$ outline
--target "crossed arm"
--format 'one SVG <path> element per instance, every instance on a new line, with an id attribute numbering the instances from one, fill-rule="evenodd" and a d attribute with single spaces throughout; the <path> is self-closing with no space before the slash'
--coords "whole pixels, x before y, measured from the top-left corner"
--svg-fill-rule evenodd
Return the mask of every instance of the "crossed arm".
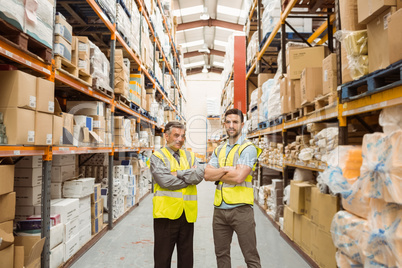
<path id="1" fill-rule="evenodd" d="M 245 180 L 252 170 L 250 166 L 238 164 L 236 167 L 225 167 L 217 168 L 211 165 L 206 166 L 204 176 L 206 181 L 221 181 L 225 183 L 232 184 L 239 184 L 245 181 Z"/>

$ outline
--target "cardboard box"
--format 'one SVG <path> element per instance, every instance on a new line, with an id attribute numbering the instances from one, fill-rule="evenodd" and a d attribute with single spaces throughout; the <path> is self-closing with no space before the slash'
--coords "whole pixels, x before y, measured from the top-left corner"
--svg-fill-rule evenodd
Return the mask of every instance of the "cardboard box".
<path id="1" fill-rule="evenodd" d="M 64 246 L 65 254 L 65 260 L 67 260 L 73 256 L 79 249 L 80 248 L 79 239 L 79 234 L 76 234 L 76 235 L 69 240 L 70 241 L 65 242 L 65 248 Z"/>
<path id="2" fill-rule="evenodd" d="M 72 57 L 71 62 L 74 66 L 78 66 L 79 58 L 78 44 L 78 40 L 76 36 L 74 36 L 73 35 L 71 44 L 72 52 Z"/>
<path id="3" fill-rule="evenodd" d="M 79 242 L 81 248 L 87 242 L 90 240 L 92 235 L 91 224 L 87 224 L 86 226 L 80 229 L 79 236 Z"/>
<path id="4" fill-rule="evenodd" d="M 389 47 L 388 38 L 388 18 L 395 12 L 396 8 L 393 7 L 380 14 L 378 17 L 374 18 L 371 22 L 367 24 L 368 44 L 369 70 L 370 73 L 380 69 L 384 69 L 390 65 Z"/>
<path id="5" fill-rule="evenodd" d="M 24 247 L 20 246 L 14 246 L 14 268 L 23 268 L 24 266 Z"/>
<path id="6" fill-rule="evenodd" d="M 103 214 L 103 199 L 101 199 L 95 203 L 91 204 L 91 218 L 97 218 Z"/>
<path id="7" fill-rule="evenodd" d="M 289 50 L 289 59 L 288 70 L 287 74 L 290 79 L 299 79 L 302 72 L 305 68 L 312 67 L 322 67 L 322 62 L 324 58 L 328 55 L 328 48 L 323 46 L 318 46 L 316 47 L 306 48 Z"/>
<path id="8" fill-rule="evenodd" d="M 285 205 L 284 210 L 284 228 L 283 230 L 288 237 L 293 241 L 294 239 L 294 217 L 295 213 L 294 212 L 289 206 Z"/>
<path id="9" fill-rule="evenodd" d="M 91 194 L 91 203 L 95 203 L 101 199 L 101 185 L 102 184 L 98 183 L 94 185 L 94 192 L 95 193 Z"/>
<path id="10" fill-rule="evenodd" d="M 91 115 L 105 116 L 105 103 L 97 101 L 68 101 L 67 104 L 67 111 L 72 114 L 74 115 L 78 115 L 93 116 Z"/>
<path id="11" fill-rule="evenodd" d="M 301 247 L 302 239 L 302 215 L 298 214 L 295 213 L 294 216 L 294 242 Z"/>
<path id="12" fill-rule="evenodd" d="M 309 188 L 305 188 L 305 196 L 304 211 L 305 211 L 304 215 L 311 220 L 312 218 L 312 208 L 311 204 L 312 200 L 311 199 L 312 193 L 312 189 L 317 187 L 315 186 L 313 186 Z"/>
<path id="13" fill-rule="evenodd" d="M 43 159 L 42 156 L 25 156 L 19 161 L 15 164 L 15 168 L 42 168 Z"/>
<path id="14" fill-rule="evenodd" d="M 72 49 L 71 44 L 62 37 L 56 35 L 54 38 L 55 45 L 53 50 L 55 55 L 63 57 L 66 60 L 70 62 L 71 62 L 72 58 Z"/>
<path id="15" fill-rule="evenodd" d="M 301 245 L 302 250 L 310 256 L 312 256 L 312 239 L 314 239 L 314 237 L 312 237 L 313 224 L 311 220 L 307 217 L 303 215 L 301 218 L 301 242 L 300 247 Z"/>
<path id="16" fill-rule="evenodd" d="M 50 235 L 49 246 L 51 250 L 63 242 L 64 231 L 64 224 L 60 223 L 53 226 L 50 229 Z"/>
<path id="17" fill-rule="evenodd" d="M 330 234 L 324 231 L 319 228 L 314 228 L 313 225 L 312 235 L 313 237 L 311 245 L 312 245 L 313 258 L 314 258 L 320 267 L 327 268 L 337 267 L 336 262 L 335 256 L 336 252 L 336 247 L 334 246 L 332 238 Z"/>
<path id="18" fill-rule="evenodd" d="M 27 187 L 41 186 L 42 184 L 42 168 L 19 168 L 15 169 L 15 179 L 14 177 L 15 186 L 29 186 Z"/>
<path id="19" fill-rule="evenodd" d="M 311 220 L 320 228 L 325 231 L 329 233 L 331 224 L 333 217 L 339 209 L 339 202 L 338 197 L 320 193 L 317 187 L 313 187 L 311 190 Z"/>
<path id="20" fill-rule="evenodd" d="M 16 194 L 16 202 L 17 206 L 33 206 L 41 203 L 41 197 L 42 189 L 41 184 L 40 186 L 30 187 L 14 187 Z"/>
<path id="21" fill-rule="evenodd" d="M 288 81 L 288 85 L 287 87 L 288 93 L 287 95 L 289 99 L 288 100 L 288 105 L 291 112 L 297 109 L 301 108 L 301 87 L 300 80 L 295 80 L 287 79 Z"/>
<path id="22" fill-rule="evenodd" d="M 86 226 L 91 224 L 91 210 L 90 208 L 85 211 L 81 213 L 80 212 L 79 219 L 79 229 L 82 230 L 82 228 Z"/>
<path id="23" fill-rule="evenodd" d="M 13 233 L 13 221 L 11 220 L 9 221 L 5 221 L 7 222 L 0 223 L 0 230 L 2 230 L 7 233 Z"/>
<path id="24" fill-rule="evenodd" d="M 35 145 L 52 145 L 53 143 L 53 136 L 52 138 L 53 127 L 52 122 L 53 124 L 53 115 L 39 112 L 35 112 Z"/>
<path id="25" fill-rule="evenodd" d="M 343 0 L 339 1 L 340 14 L 340 18 L 342 22 L 341 26 L 343 30 L 354 31 L 363 30 L 367 27 L 363 24 L 359 24 L 358 21 L 358 11 L 357 0 Z"/>
<path id="26" fill-rule="evenodd" d="M 54 31 L 55 35 L 57 35 L 62 36 L 65 40 L 71 44 L 72 42 L 73 37 L 72 36 L 72 26 L 67 22 L 65 18 L 61 13 L 57 12 L 56 16 L 55 17 L 55 27 Z"/>
<path id="27" fill-rule="evenodd" d="M 325 95 L 329 93 L 336 93 L 337 91 L 337 58 L 336 53 L 332 53 L 327 57 L 323 60 L 322 77 L 323 86 L 323 90 L 322 94 Z"/>
<path id="28" fill-rule="evenodd" d="M 65 243 L 70 240 L 79 233 L 79 217 L 77 216 L 70 221 L 64 224 L 63 242 Z"/>
<path id="29" fill-rule="evenodd" d="M 9 107 L 9 108 L 16 107 L 24 108 L 33 110 L 36 109 L 36 77 L 26 73 L 18 70 L 12 71 L 0 71 L 0 80 L 2 83 L 2 89 L 0 92 L 0 107 L 4 108 Z"/>
<path id="30" fill-rule="evenodd" d="M 287 86 L 288 82 L 286 78 L 284 78 L 280 80 L 280 92 L 281 100 L 282 114 L 286 114 L 290 112 L 290 108 L 288 104 L 289 103 L 288 98 L 288 91 Z"/>
<path id="31" fill-rule="evenodd" d="M 4 124 L 7 129 L 8 144 L 13 145 L 33 145 L 35 142 L 35 112 L 30 110 L 19 108 L 0 108 L 0 113 L 3 113 L 4 117 Z"/>
<path id="32" fill-rule="evenodd" d="M 94 183 L 95 179 L 93 178 L 81 178 L 83 179 L 72 180 L 64 182 L 63 189 L 63 195 L 64 197 L 73 198 L 81 198 L 87 196 L 88 196 L 93 193 L 94 187 Z M 88 201 L 89 203 L 89 198 Z"/>
<path id="33" fill-rule="evenodd" d="M 322 68 L 320 67 L 316 67 L 312 68 L 305 68 L 302 73 L 301 76 L 301 82 L 300 80 L 301 88 L 301 97 L 302 105 L 308 103 L 312 102 L 317 96 L 322 95 L 322 90 L 323 86 L 322 79 Z"/>
<path id="34" fill-rule="evenodd" d="M 35 215 L 35 207 L 33 206 L 17 206 L 15 209 L 15 221 L 19 221 L 26 220 L 27 218 L 32 216 Z"/>
<path id="35" fill-rule="evenodd" d="M 401 9 L 402 7 L 402 0 L 396 0 L 396 4 L 397 10 Z"/>
<path id="36" fill-rule="evenodd" d="M 53 118 L 53 129 L 52 133 L 53 145 L 62 145 L 63 143 L 63 118 L 59 116 L 54 115 Z"/>
<path id="37" fill-rule="evenodd" d="M 73 124 L 74 126 L 74 119 L 73 121 L 74 116 L 73 114 L 63 113 L 62 114 L 63 123 L 62 144 L 64 145 L 69 144 L 73 144 L 73 135 L 74 129 Z"/>
<path id="38" fill-rule="evenodd" d="M 0 172 L 1 176 L 0 185 L 0 195 L 6 194 L 12 192 L 14 187 L 14 180 L 15 168 L 11 159 L 10 158 L 6 158 L 1 161 L 0 162 Z"/>
<path id="39" fill-rule="evenodd" d="M 7 268 L 14 267 L 14 245 L 12 245 L 2 250 L 0 250 L 0 260 L 1 260 L 0 264 L 0 268 Z"/>
<path id="40" fill-rule="evenodd" d="M 1 209 L 0 218 L 0 223 L 15 219 L 16 196 L 16 192 L 12 192 L 6 194 L 0 195 L 0 211 Z"/>
<path id="41" fill-rule="evenodd" d="M 79 216 L 79 200 L 77 199 L 58 199 L 54 200 L 51 200 L 51 214 L 60 214 L 61 220 L 62 223 L 66 223 L 70 221 L 71 221 Z M 35 207 L 35 209 L 36 214 L 41 214 L 36 212 L 36 209 L 39 207 Z M 39 209 L 40 210 L 40 206 Z"/>
<path id="42" fill-rule="evenodd" d="M 85 60 L 90 58 L 90 47 L 89 38 L 85 36 L 76 36 L 76 37 L 78 41 L 78 45 L 79 59 Z"/>
<path id="43" fill-rule="evenodd" d="M 27 268 L 40 267 L 41 255 L 45 241 L 46 238 L 42 238 L 42 239 L 38 236 L 16 236 L 15 239 L 15 246 L 20 246 L 24 247 L 24 266 Z M 35 266 L 38 265 L 40 266 Z"/>
<path id="44" fill-rule="evenodd" d="M 65 251 L 64 250 L 65 244 L 62 243 L 56 247 L 50 250 L 50 254 L 49 265 L 50 268 L 56 268 L 60 266 L 64 261 L 64 255 Z"/>
<path id="45" fill-rule="evenodd" d="M 266 82 L 267 80 L 272 79 L 274 78 L 275 74 L 276 73 L 261 73 L 259 74 L 258 75 L 258 87 L 262 87 L 262 84 Z"/>
<path id="46" fill-rule="evenodd" d="M 312 184 L 310 184 L 306 182 L 299 182 L 291 181 L 290 194 L 290 199 L 289 206 L 295 213 L 300 214 L 304 214 L 305 212 L 305 197 L 306 189 L 312 187 Z"/>
<path id="47" fill-rule="evenodd" d="M 55 89 L 54 82 L 49 81 L 38 77 L 36 81 L 36 99 L 37 101 L 36 106 L 36 110 L 41 112 L 53 114 L 55 110 L 54 95 Z"/>
<path id="48" fill-rule="evenodd" d="M 105 117 L 103 116 L 91 116 L 93 119 L 93 128 L 96 129 L 105 129 L 105 122 L 106 124 Z"/>
<path id="49" fill-rule="evenodd" d="M 52 166 L 68 166 L 75 165 L 76 161 L 76 156 L 72 154 L 73 155 L 54 155 L 52 159 Z"/>
<path id="50" fill-rule="evenodd" d="M 63 182 L 76 176 L 75 169 L 75 165 L 71 165 L 69 166 L 52 166 L 52 176 L 51 181 L 54 182 Z"/>
<path id="51" fill-rule="evenodd" d="M 79 212 L 82 213 L 87 210 L 91 209 L 91 198 L 89 194 L 88 196 L 87 196 L 80 198 L 79 199 Z"/>
<path id="52" fill-rule="evenodd" d="M 402 32 L 400 28 L 402 24 L 402 11 L 398 10 L 396 13 L 392 14 L 390 18 L 388 20 L 388 43 L 389 61 L 391 64 L 396 62 L 400 60 L 402 60 L 402 48 L 401 44 L 402 36 Z M 402 7 L 402 0 L 398 2 Z"/>
<path id="53" fill-rule="evenodd" d="M 99 232 L 103 227 L 103 214 L 102 214 L 97 218 L 92 218 L 91 222 L 92 230 L 92 235 L 93 235 Z"/>
<path id="54" fill-rule="evenodd" d="M 61 199 L 63 197 L 62 194 L 62 183 L 56 183 L 52 182 L 51 185 L 51 199 Z"/>
<path id="55" fill-rule="evenodd" d="M 386 10 L 391 7 L 396 7 L 396 0 L 358 0 L 358 22 L 361 24 L 367 24 L 371 22 L 372 20 L 377 18 L 382 13 Z"/>

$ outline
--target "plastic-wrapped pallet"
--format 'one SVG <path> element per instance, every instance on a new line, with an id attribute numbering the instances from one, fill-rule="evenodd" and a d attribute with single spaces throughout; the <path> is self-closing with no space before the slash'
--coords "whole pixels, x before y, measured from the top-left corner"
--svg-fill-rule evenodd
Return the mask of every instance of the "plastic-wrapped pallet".
<path id="1" fill-rule="evenodd" d="M 90 73 L 93 79 L 93 87 L 106 89 L 111 92 L 113 92 L 113 90 L 110 86 L 110 65 L 108 60 L 104 53 L 94 44 L 90 41 L 90 58 L 91 66 Z"/>
<path id="2" fill-rule="evenodd" d="M 383 128 L 383 132 L 388 135 L 392 133 L 394 131 L 401 130 L 402 128 L 402 115 L 401 117 L 402 111 L 402 105 L 398 105 L 400 106 L 396 106 L 385 108 L 381 111 L 379 119 L 379 123 Z"/>
<path id="3" fill-rule="evenodd" d="M 116 15 L 117 29 L 123 36 L 128 42 L 130 40 L 128 35 L 132 34 L 130 31 L 131 27 L 127 27 L 131 25 L 131 21 L 124 9 L 120 4 L 121 3 L 117 3 L 116 6 Z"/>
<path id="4" fill-rule="evenodd" d="M 115 21 L 116 15 L 116 1 L 114 0 L 99 0 L 97 1 L 99 5 L 106 13 L 112 21 Z"/>
<path id="5" fill-rule="evenodd" d="M 207 107 L 207 115 L 210 116 L 218 116 L 220 115 L 219 106 L 220 102 L 219 98 L 208 98 L 206 99 Z"/>
<path id="6" fill-rule="evenodd" d="M 281 108 L 280 93 L 280 84 L 276 81 L 278 80 L 274 80 L 275 84 L 271 87 L 271 90 L 269 94 L 267 106 L 268 120 L 273 120 L 277 118 L 281 115 L 282 107 Z"/>
<path id="7" fill-rule="evenodd" d="M 258 51 L 258 31 L 256 31 L 252 36 L 247 47 L 247 65 L 248 65 L 252 64 L 254 57 L 255 59 L 256 54 Z"/>
<path id="8" fill-rule="evenodd" d="M 332 221 L 331 227 L 331 231 L 332 237 L 334 244 L 338 249 L 340 251 L 354 262 L 355 262 L 361 265 L 365 263 L 365 259 L 364 248 L 369 240 L 369 225 L 367 220 L 358 217 L 346 211 L 338 211 L 335 215 Z M 338 266 L 341 267 L 339 261 L 340 261 L 337 257 Z"/>
<path id="9" fill-rule="evenodd" d="M 271 93 L 272 88 L 274 87 L 274 83 L 275 83 L 274 79 L 268 79 L 262 86 L 262 94 L 261 101 L 262 107 L 258 110 L 260 111 L 259 113 L 260 119 L 261 121 L 265 121 L 268 120 L 269 115 L 268 112 L 268 102 L 269 96 Z"/>
<path id="10" fill-rule="evenodd" d="M 137 5 L 134 1 L 131 6 L 131 23 L 129 29 L 130 27 L 130 33 L 128 37 L 130 41 L 130 46 L 134 51 L 137 55 L 140 55 L 139 42 L 140 30 L 140 22 L 141 16 L 137 7 Z"/>
<path id="11" fill-rule="evenodd" d="M 397 130 L 388 135 L 381 133 L 368 134 L 364 136 L 362 149 L 363 157 L 360 180 L 364 182 L 363 188 L 366 196 L 372 198 L 383 199 L 387 202 L 392 202 L 402 204 L 402 189 L 401 185 L 402 181 L 402 130 Z"/>

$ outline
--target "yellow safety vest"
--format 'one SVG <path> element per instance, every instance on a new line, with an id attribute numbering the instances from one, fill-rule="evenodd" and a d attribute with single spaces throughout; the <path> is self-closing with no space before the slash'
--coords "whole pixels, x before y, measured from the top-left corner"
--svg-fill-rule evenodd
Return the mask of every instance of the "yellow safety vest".
<path id="1" fill-rule="evenodd" d="M 196 221 L 197 215 L 197 190 L 195 185 L 190 185 L 185 188 L 177 190 L 171 190 L 163 188 L 156 183 L 154 185 L 153 210 L 153 218 L 167 218 L 172 220 L 177 219 L 181 216 L 184 210 L 187 222 L 192 223 Z M 180 165 L 174 157 L 166 147 L 165 147 L 153 153 L 156 156 L 164 162 L 165 166 L 170 167 L 170 171 L 174 172 L 178 170 L 184 170 L 189 169 L 194 165 L 195 157 L 193 152 L 182 150 L 180 150 Z"/>
<path id="2" fill-rule="evenodd" d="M 228 204 L 248 204 L 253 205 L 254 199 L 253 187 L 252 182 L 252 173 L 247 176 L 244 182 L 235 185 L 231 184 L 224 183 L 220 181 L 216 188 L 214 202 L 214 206 L 219 206 L 222 204 L 222 200 Z M 246 139 L 241 145 L 235 144 L 226 157 L 226 153 L 227 143 L 219 146 L 215 149 L 215 153 L 218 158 L 219 163 L 219 167 L 229 166 L 233 166 L 235 167 L 239 159 L 240 155 L 245 148 L 249 146 L 254 146 L 257 150 L 257 159 L 262 151 L 260 148 L 256 147 L 253 143 Z M 253 165 L 252 171 L 254 172 L 256 164 Z"/>

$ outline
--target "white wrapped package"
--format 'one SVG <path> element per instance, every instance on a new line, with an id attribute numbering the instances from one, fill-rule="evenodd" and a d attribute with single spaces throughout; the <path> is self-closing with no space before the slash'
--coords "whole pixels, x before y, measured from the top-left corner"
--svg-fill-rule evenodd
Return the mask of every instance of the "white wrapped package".
<path id="1" fill-rule="evenodd" d="M 113 91 L 113 90 L 110 86 L 110 64 L 107 58 L 103 52 L 96 45 L 91 42 L 90 43 L 90 74 L 92 75 L 93 79 L 93 86 L 99 88 L 104 88 L 110 90 L 108 91 Z"/>
<path id="2" fill-rule="evenodd" d="M 368 221 L 370 230 L 370 235 L 364 248 L 365 248 L 364 254 L 366 255 L 365 267 L 402 267 L 402 228 L 401 224 L 402 218 L 402 206 L 394 203 L 387 203 L 379 199 L 372 199 L 370 204 L 371 210 Z"/>
<path id="3" fill-rule="evenodd" d="M 363 253 L 364 247 L 367 243 L 369 236 L 369 228 L 368 221 L 360 218 L 346 211 L 338 211 L 335 215 L 332 221 L 331 226 L 331 233 L 334 245 L 343 253 L 351 259 L 356 262 L 361 264 L 365 264 L 365 257 Z"/>
<path id="4" fill-rule="evenodd" d="M 258 88 L 256 89 L 251 93 L 250 104 L 250 109 L 255 108 L 253 107 L 257 106 L 258 100 L 258 93 L 259 89 Z"/>
<path id="5" fill-rule="evenodd" d="M 262 86 L 262 93 L 261 102 L 263 105 L 262 113 L 261 111 L 260 114 L 260 119 L 263 121 L 268 120 L 269 115 L 268 114 L 268 102 L 269 96 L 271 93 L 271 91 L 275 83 L 274 79 L 268 79 Z"/>
<path id="6" fill-rule="evenodd" d="M 282 109 L 281 104 L 280 88 L 280 84 L 276 82 L 278 81 L 279 80 L 274 80 L 276 81 L 275 85 L 272 88 L 269 95 L 268 100 L 268 106 L 267 104 L 268 112 L 268 120 L 273 120 L 279 117 L 281 114 Z"/>
<path id="7" fill-rule="evenodd" d="M 402 115 L 401 117 L 402 111 L 402 105 L 398 105 L 400 106 L 396 106 L 385 108 L 381 111 L 379 119 L 379 123 L 383 128 L 383 132 L 388 135 L 394 131 L 402 129 Z"/>
<path id="8" fill-rule="evenodd" d="M 402 130 L 392 132 L 389 136 L 382 133 L 367 134 L 363 138 L 363 144 L 362 148 L 363 158 L 363 163 L 361 169 L 361 178 L 359 178 L 365 182 L 362 186 L 365 191 L 367 197 L 374 198 L 383 199 L 387 202 L 392 202 L 402 204 Z"/>
<path id="9" fill-rule="evenodd" d="M 313 180 L 314 176 L 313 177 L 313 172 L 309 170 L 304 169 L 296 168 L 294 173 L 293 180 L 296 181 L 309 181 Z"/>
<path id="10" fill-rule="evenodd" d="M 312 159 L 314 155 L 314 149 L 310 148 L 305 148 L 301 150 L 299 154 L 299 159 L 303 161 L 307 161 L 312 160 Z"/>
<path id="11" fill-rule="evenodd" d="M 341 268 L 362 268 L 364 267 L 363 264 L 357 262 L 353 260 L 346 255 L 340 251 L 337 251 L 336 254 L 336 258 L 337 266 Z"/>

